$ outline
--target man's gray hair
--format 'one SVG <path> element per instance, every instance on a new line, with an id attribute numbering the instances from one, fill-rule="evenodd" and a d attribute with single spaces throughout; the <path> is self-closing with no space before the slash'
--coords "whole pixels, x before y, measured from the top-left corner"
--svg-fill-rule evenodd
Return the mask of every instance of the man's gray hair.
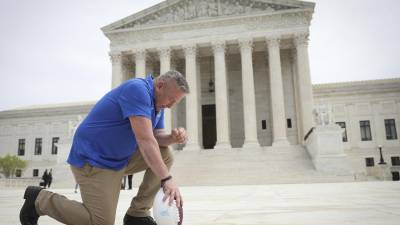
<path id="1" fill-rule="evenodd" d="M 174 70 L 171 70 L 159 76 L 158 79 L 166 81 L 174 80 L 181 91 L 187 94 L 190 92 L 188 83 L 187 82 L 184 76 L 179 72 Z"/>

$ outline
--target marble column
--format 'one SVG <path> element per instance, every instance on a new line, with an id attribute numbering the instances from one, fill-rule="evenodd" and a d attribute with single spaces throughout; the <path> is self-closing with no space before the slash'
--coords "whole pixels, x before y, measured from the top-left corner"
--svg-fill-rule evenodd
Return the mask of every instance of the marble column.
<path id="1" fill-rule="evenodd" d="M 109 54 L 112 65 L 112 83 L 111 87 L 114 88 L 121 84 L 123 81 L 123 76 L 124 78 L 123 71 L 123 67 L 122 54 L 118 52 L 116 53 L 111 53 Z"/>
<path id="2" fill-rule="evenodd" d="M 297 60 L 295 51 L 291 51 L 291 64 L 293 80 L 294 86 L 293 84 L 294 89 L 295 103 L 296 117 L 297 137 L 297 143 L 299 144 L 303 143 L 302 138 L 303 137 L 304 137 L 302 128 L 301 117 L 300 102 L 299 98 L 298 83 L 297 69 L 296 62 Z"/>
<path id="3" fill-rule="evenodd" d="M 243 98 L 244 126 L 245 139 L 244 143 L 243 148 L 255 148 L 260 147 L 257 136 L 257 124 L 255 96 L 254 79 L 253 63 L 252 54 L 253 43 L 251 38 L 239 40 L 239 43 L 241 55 L 242 79 Z"/>
<path id="4" fill-rule="evenodd" d="M 136 68 L 136 72 L 135 77 L 138 78 L 144 78 L 146 75 L 146 50 L 144 49 L 136 49 L 135 51 L 134 49 L 135 62 Z"/>
<path id="5" fill-rule="evenodd" d="M 203 149 L 203 142 L 202 118 L 202 100 L 201 81 L 201 62 L 200 57 L 199 55 L 196 63 L 197 75 L 197 93 L 198 111 L 198 141 L 200 149 Z"/>
<path id="6" fill-rule="evenodd" d="M 216 111 L 217 139 L 216 146 L 213 147 L 216 149 L 231 149 L 230 138 L 229 114 L 228 101 L 228 97 L 227 76 L 226 69 L 225 50 L 226 48 L 225 41 L 217 41 L 212 43 L 213 52 L 214 54 L 215 76 L 215 99 Z"/>
<path id="7" fill-rule="evenodd" d="M 282 75 L 281 63 L 280 50 L 280 43 L 279 39 L 269 39 L 267 41 L 269 60 L 270 78 L 271 100 L 272 113 L 273 129 L 273 141 L 272 146 L 288 146 L 290 145 L 287 139 L 286 124 L 285 108 L 284 103 L 284 97 Z"/>
<path id="8" fill-rule="evenodd" d="M 195 44 L 192 44 L 184 46 L 186 73 L 186 79 L 191 90 L 190 94 L 186 95 L 186 126 L 188 137 L 188 141 L 184 149 L 185 150 L 200 150 L 199 143 L 199 135 L 198 137 L 199 129 L 199 125 L 198 114 L 199 110 L 198 103 L 197 78 L 197 67 L 196 69 L 197 63 L 196 54 L 197 48 Z"/>
<path id="9" fill-rule="evenodd" d="M 302 132 L 305 136 L 314 125 L 312 117 L 312 113 L 314 106 L 313 99 L 312 86 L 310 74 L 310 70 L 308 50 L 308 35 L 300 35 L 295 37 L 295 41 L 294 41 L 296 48 L 297 68 L 299 93 L 301 113 L 301 117 L 303 132 Z M 304 135 L 301 139 L 304 140 Z"/>
<path id="10" fill-rule="evenodd" d="M 161 75 L 167 72 L 171 69 L 171 51 L 169 47 L 163 47 L 165 48 L 160 48 L 158 49 L 160 58 L 160 75 Z M 165 108 L 164 111 L 164 128 L 168 133 L 170 132 L 172 128 L 172 124 L 171 109 L 167 108 Z"/>

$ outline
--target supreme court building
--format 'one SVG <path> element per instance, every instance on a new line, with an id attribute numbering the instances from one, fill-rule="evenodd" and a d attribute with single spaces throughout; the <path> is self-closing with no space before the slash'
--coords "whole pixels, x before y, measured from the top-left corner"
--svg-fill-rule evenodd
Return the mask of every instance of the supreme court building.
<path id="1" fill-rule="evenodd" d="M 172 69 L 182 72 L 190 85 L 191 93 L 173 109 L 164 111 L 166 128 L 185 127 L 189 136 L 189 142 L 184 146 L 176 145 L 174 173 L 182 185 L 220 185 L 313 182 L 324 182 L 370 180 L 380 176 L 376 166 L 381 157 L 377 150 L 380 145 L 384 151 L 384 157 L 395 180 L 400 170 L 400 144 L 396 130 L 400 125 L 400 79 L 379 80 L 317 85 L 311 84 L 308 50 L 309 30 L 315 4 L 296 0 L 168 0 L 101 28 L 110 41 L 110 56 L 112 67 L 112 89 L 128 79 L 150 75 L 156 76 Z M 83 102 L 67 104 L 34 106 L 0 112 L 0 156 L 8 153 L 18 155 L 29 162 L 28 170 L 21 171 L 21 177 L 32 177 L 42 173 L 45 168 L 54 168 L 55 180 L 59 177 L 67 177 L 69 170 L 65 162 L 75 128 L 96 102 Z M 343 129 L 343 143 L 344 153 L 351 163 L 352 174 L 344 176 L 325 175 L 316 171 L 308 153 L 304 138 L 314 125 L 313 108 L 319 105 L 329 105 L 332 109 L 334 119 Z"/>
<path id="2" fill-rule="evenodd" d="M 298 1 L 206 0 L 199 1 L 181 0 L 179 1 L 166 1 L 102 28 L 103 32 L 110 40 L 110 55 L 112 63 L 112 87 L 116 86 L 128 79 L 135 77 L 143 77 L 147 74 L 159 75 L 173 68 L 185 74 L 191 88 L 191 94 L 186 97 L 185 102 L 178 110 L 167 111 L 165 117 L 166 128 L 181 126 L 186 127 L 190 138 L 185 148 L 198 149 L 204 145 L 208 148 L 250 148 L 262 146 L 285 146 L 298 144 L 312 126 L 313 99 L 309 65 L 308 48 L 309 27 L 315 4 Z M 292 129 L 286 130 L 287 123 L 291 124 Z"/>

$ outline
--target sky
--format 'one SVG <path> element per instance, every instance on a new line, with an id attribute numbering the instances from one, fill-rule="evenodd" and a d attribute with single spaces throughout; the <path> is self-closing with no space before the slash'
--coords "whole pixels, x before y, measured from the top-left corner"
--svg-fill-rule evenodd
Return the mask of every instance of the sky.
<path id="1" fill-rule="evenodd" d="M 162 0 L 70 0 L 66 1 L 56 0 L 0 0 L 0 111 L 33 105 L 52 104 L 69 102 L 94 101 L 102 97 L 111 88 L 111 65 L 108 54 L 109 42 L 100 29 L 102 27 L 160 2 Z M 310 30 L 310 42 L 309 49 L 312 84 L 391 78 L 400 78 L 400 13 L 400 0 L 315 0 L 316 6 Z"/>

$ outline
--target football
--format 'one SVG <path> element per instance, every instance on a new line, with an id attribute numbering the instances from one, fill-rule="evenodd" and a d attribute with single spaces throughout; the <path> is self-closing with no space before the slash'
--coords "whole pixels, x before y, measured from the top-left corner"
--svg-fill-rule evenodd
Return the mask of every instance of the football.
<path id="1" fill-rule="evenodd" d="M 178 209 L 176 205 L 176 201 L 174 200 L 173 204 L 171 206 L 168 204 L 169 200 L 168 199 L 164 202 L 163 203 L 164 193 L 162 187 L 157 193 L 154 200 L 153 207 L 153 216 L 155 220 L 158 225 L 182 225 L 183 215 L 183 211 L 182 207 Z"/>

